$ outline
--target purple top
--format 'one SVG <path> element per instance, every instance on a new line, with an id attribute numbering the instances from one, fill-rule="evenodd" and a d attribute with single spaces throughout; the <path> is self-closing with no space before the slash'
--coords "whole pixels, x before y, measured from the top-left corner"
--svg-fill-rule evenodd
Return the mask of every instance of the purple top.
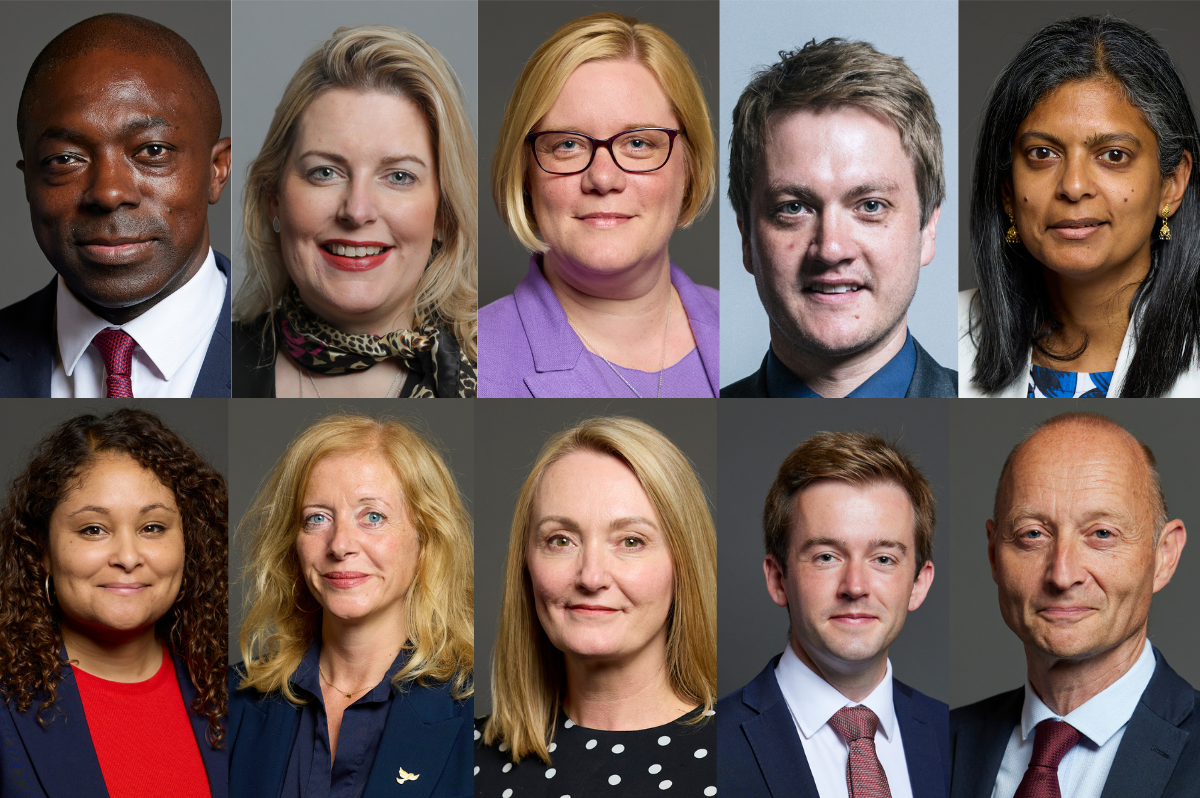
<path id="1" fill-rule="evenodd" d="M 602 359 L 591 354 L 569 324 L 564 310 L 539 268 L 536 255 L 531 257 L 529 272 L 513 292 L 479 310 L 479 398 L 513 397 L 564 398 L 633 397 L 633 393 Z M 671 264 L 671 281 L 681 299 L 697 348 L 663 373 L 663 397 L 714 397 L 719 395 L 719 295 L 717 289 L 695 285 L 678 266 Z M 646 398 L 657 394 L 658 372 L 644 372 L 616 367 Z"/>

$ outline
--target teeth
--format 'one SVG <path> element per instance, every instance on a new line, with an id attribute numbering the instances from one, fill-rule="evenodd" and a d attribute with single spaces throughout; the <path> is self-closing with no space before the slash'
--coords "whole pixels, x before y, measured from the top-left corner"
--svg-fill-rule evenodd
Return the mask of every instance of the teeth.
<path id="1" fill-rule="evenodd" d="M 362 257 L 378 255 L 384 251 L 384 247 L 374 246 L 347 246 L 340 244 L 331 244 L 326 246 L 327 251 L 340 256 L 351 257 Z"/>
<path id="2" fill-rule="evenodd" d="M 839 294 L 858 291 L 861 287 L 850 285 L 837 285 L 833 286 L 821 285 L 815 285 L 811 288 L 814 292 L 828 294 Z"/>

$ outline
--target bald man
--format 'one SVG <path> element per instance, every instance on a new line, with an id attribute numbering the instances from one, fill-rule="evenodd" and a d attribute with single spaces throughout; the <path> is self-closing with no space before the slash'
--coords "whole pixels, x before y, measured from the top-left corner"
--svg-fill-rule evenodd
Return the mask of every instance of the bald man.
<path id="1" fill-rule="evenodd" d="M 1200 790 L 1200 694 L 1174 672 L 1146 637 L 1152 596 L 1170 582 L 1187 539 L 1183 522 L 1169 519 L 1153 452 L 1104 415 L 1073 413 L 1050 418 L 1011 451 L 1002 471 L 992 519 L 987 522 L 988 552 L 1003 619 L 1025 646 L 1028 676 L 1024 687 L 950 712 L 951 798 L 1080 798 L 1197 796 Z"/>
<path id="2" fill-rule="evenodd" d="M 182 37 L 160 24 L 131 15 L 107 14 L 86 19 L 61 33 L 42 50 L 28 72 L 17 113 L 20 160 L 33 230 L 43 254 L 59 274 L 46 288 L 0 311 L 0 395 L 38 397 L 226 397 L 230 395 L 230 261 L 210 248 L 207 209 L 219 199 L 230 172 L 230 139 L 220 137 L 221 111 L 216 92 L 195 51 Z"/>

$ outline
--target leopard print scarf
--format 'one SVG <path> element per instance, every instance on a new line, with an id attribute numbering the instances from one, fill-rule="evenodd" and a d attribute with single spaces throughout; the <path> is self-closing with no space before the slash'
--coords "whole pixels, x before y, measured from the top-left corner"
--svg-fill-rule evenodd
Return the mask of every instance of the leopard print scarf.
<path id="1" fill-rule="evenodd" d="M 405 367 L 420 378 L 408 398 L 454 397 L 473 398 L 477 393 L 476 365 L 469 360 L 448 328 L 426 325 L 417 330 L 399 330 L 380 336 L 369 334 L 345 334 L 334 328 L 310 310 L 302 301 L 296 288 L 292 286 L 284 296 L 280 310 L 275 315 L 277 331 L 289 355 L 305 369 L 319 374 L 334 375 L 365 370 L 386 359 L 398 358 Z"/>

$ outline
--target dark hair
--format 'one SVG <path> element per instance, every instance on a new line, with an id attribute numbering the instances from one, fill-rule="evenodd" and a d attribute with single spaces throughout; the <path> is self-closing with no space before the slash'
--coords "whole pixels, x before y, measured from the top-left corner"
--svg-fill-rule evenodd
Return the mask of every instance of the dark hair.
<path id="1" fill-rule="evenodd" d="M 1119 85 L 1129 103 L 1140 111 L 1157 138 L 1159 171 L 1164 179 L 1175 171 L 1187 151 L 1194 159 L 1200 151 L 1200 136 L 1187 92 L 1166 50 L 1150 35 L 1126 21 L 1109 16 L 1078 17 L 1054 23 L 1035 34 L 998 76 L 986 104 L 976 150 L 970 217 L 971 246 L 979 291 L 971 310 L 970 334 L 977 347 L 973 382 L 985 392 L 995 392 L 1019 378 L 1031 345 L 1044 352 L 1043 341 L 1059 328 L 1042 275 L 1042 267 L 1022 245 L 1005 245 L 1007 221 L 1001 187 L 1011 181 L 1014 137 L 1020 124 L 1043 97 L 1068 81 L 1103 79 Z M 1151 240 L 1151 268 L 1132 298 L 1130 313 L 1136 350 L 1120 393 L 1124 397 L 1154 397 L 1163 395 L 1193 362 L 1200 336 L 1200 207 L 1195 200 L 1200 167 L 1191 170 L 1188 189 L 1171 221 L 1171 241 Z"/>
<path id="2" fill-rule="evenodd" d="M 157 623 L 155 631 L 184 662 L 198 693 L 190 708 L 197 716 L 208 717 L 208 741 L 216 748 L 224 736 L 221 720 L 227 713 L 227 602 L 228 504 L 225 478 L 155 416 L 142 410 L 123 408 L 102 417 L 81 415 L 62 423 L 37 445 L 24 471 L 13 480 L 0 520 L 0 695 L 24 713 L 39 699 L 38 721 L 49 726 L 44 716 L 55 704 L 57 686 L 62 678 L 60 607 L 49 604 L 43 584 L 51 514 L 72 488 L 84 468 L 100 453 L 123 452 L 154 473 L 174 494 L 182 518 L 185 547 L 184 576 L 177 601 Z"/>

